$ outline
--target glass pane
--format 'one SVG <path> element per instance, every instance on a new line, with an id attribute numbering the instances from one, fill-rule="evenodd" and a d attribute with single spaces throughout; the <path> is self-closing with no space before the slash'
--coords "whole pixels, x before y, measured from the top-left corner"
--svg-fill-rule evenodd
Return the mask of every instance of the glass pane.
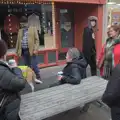
<path id="1" fill-rule="evenodd" d="M 56 52 L 52 51 L 54 52 L 48 52 L 48 62 L 51 63 L 55 63 L 56 61 Z"/>
<path id="2" fill-rule="evenodd" d="M 64 9 L 60 9 L 60 23 L 61 37 L 61 47 L 64 48 L 73 47 L 74 45 L 74 12 L 72 10 Z"/>
<path id="3" fill-rule="evenodd" d="M 66 52 L 60 52 L 58 58 L 58 60 L 65 60 L 66 58 Z"/>
<path id="4" fill-rule="evenodd" d="M 38 64 L 44 64 L 44 54 L 40 54 L 37 56 Z"/>

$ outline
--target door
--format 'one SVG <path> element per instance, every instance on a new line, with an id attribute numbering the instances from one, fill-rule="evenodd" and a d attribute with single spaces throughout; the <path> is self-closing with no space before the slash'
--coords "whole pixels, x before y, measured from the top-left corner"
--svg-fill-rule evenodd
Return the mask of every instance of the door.
<path id="1" fill-rule="evenodd" d="M 65 56 L 65 55 L 67 51 L 70 47 L 74 47 L 74 11 L 71 9 L 60 9 L 60 29 L 61 33 L 60 48 L 60 54 L 59 52 L 60 56 L 62 53 L 63 55 L 64 52 L 64 56 Z M 62 60 L 66 58 L 64 57 L 63 56 L 62 54 L 62 56 L 62 58 L 58 58 L 61 59 L 62 59 Z"/>

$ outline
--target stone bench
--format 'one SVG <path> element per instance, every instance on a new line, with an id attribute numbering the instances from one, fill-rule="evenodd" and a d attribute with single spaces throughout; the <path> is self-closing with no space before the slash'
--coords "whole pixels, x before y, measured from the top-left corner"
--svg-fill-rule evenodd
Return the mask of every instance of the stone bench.
<path id="1" fill-rule="evenodd" d="M 107 84 L 107 81 L 99 77 L 95 76 L 94 76 L 82 80 L 80 84 L 78 85 L 73 85 L 67 84 L 50 88 L 32 93 L 27 94 L 22 96 L 21 106 L 20 111 L 20 116 L 21 120 L 41 120 L 58 114 L 74 108 L 85 105 L 86 104 L 97 100 L 100 99 L 104 92 Z"/>

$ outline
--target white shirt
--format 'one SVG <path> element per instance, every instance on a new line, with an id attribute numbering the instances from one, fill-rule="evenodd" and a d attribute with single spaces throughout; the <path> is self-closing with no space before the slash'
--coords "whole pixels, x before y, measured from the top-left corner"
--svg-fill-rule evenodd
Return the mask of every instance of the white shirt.
<path id="1" fill-rule="evenodd" d="M 31 27 L 29 26 L 35 27 L 36 27 L 36 28 L 39 32 L 40 34 L 41 32 L 41 28 L 39 16 L 33 13 L 33 14 L 28 17 L 28 26 Z"/>

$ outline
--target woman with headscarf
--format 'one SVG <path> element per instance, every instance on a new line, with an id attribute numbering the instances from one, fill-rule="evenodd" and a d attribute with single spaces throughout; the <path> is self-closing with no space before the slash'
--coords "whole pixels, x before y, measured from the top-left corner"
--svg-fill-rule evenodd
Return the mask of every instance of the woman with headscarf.
<path id="1" fill-rule="evenodd" d="M 101 77 L 102 75 L 105 79 L 109 79 L 108 78 L 112 73 L 113 68 L 118 64 L 120 63 L 120 36 L 119 38 L 120 32 L 120 27 L 118 25 L 115 25 L 111 26 L 108 30 L 108 39 L 106 41 L 105 45 L 104 45 L 101 53 L 99 57 L 97 65 L 101 72 Z"/>

